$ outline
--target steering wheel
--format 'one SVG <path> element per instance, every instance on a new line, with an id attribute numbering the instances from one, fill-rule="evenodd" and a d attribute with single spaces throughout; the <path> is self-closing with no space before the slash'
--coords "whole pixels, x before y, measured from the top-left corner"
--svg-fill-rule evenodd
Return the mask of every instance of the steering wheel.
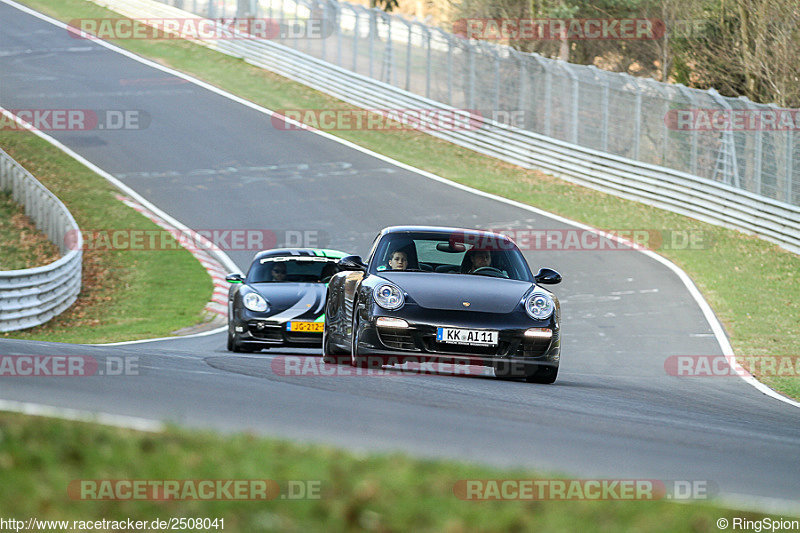
<path id="1" fill-rule="evenodd" d="M 506 274 L 500 270 L 494 267 L 488 266 L 483 266 L 485 267 L 480 267 L 476 269 L 472 272 L 474 274 L 485 275 L 493 277 L 509 278 Z"/>

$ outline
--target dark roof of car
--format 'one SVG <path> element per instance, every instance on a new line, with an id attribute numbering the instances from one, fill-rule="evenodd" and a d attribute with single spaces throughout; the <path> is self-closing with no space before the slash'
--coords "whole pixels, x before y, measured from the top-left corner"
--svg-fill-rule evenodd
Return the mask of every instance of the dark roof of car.
<path id="1" fill-rule="evenodd" d="M 257 261 L 269 257 L 297 256 L 327 257 L 333 259 L 339 259 L 349 254 L 338 250 L 311 248 L 277 248 L 258 252 L 253 256 L 253 261 Z"/>
<path id="2" fill-rule="evenodd" d="M 486 230 L 450 227 L 430 226 L 392 226 L 381 229 L 381 235 L 392 233 L 412 233 L 416 232 L 421 233 L 463 233 L 473 235 L 490 235 L 511 241 L 511 239 L 505 235 Z"/>

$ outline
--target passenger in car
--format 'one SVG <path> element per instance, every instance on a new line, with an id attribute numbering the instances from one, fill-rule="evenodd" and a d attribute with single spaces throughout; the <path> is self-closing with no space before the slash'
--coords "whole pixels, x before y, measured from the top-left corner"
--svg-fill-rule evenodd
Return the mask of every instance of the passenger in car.
<path id="1" fill-rule="evenodd" d="M 389 268 L 393 270 L 406 270 L 408 267 L 408 258 L 406 252 L 399 250 L 395 250 L 397 251 L 392 252 L 391 257 L 388 263 Z"/>

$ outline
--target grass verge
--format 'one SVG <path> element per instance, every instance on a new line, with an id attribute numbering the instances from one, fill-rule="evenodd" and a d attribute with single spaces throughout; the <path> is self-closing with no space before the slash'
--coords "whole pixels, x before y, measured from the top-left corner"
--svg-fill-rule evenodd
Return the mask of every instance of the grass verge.
<path id="1" fill-rule="evenodd" d="M 24 207 L 16 203 L 9 192 L 0 191 L 0 270 L 15 270 L 24 269 L 47 265 L 59 258 L 59 250 L 42 232 L 37 229 L 30 218 L 25 215 Z"/>
<path id="2" fill-rule="evenodd" d="M 800 257 L 758 238 L 697 221 L 686 217 L 572 184 L 536 171 L 522 169 L 453 145 L 416 131 L 336 131 L 337 135 L 370 149 L 460 183 L 545 209 L 551 212 L 601 228 L 618 230 L 643 229 L 659 232 L 691 231 L 704 238 L 700 248 L 656 250 L 683 268 L 694 280 L 725 326 L 737 354 L 760 356 L 800 355 Z M 331 109 L 352 107 L 336 99 L 238 60 L 185 41 L 157 41 L 127 40 L 116 44 L 198 78 L 271 109 Z M 29 6 L 65 21 L 83 17 L 107 18 L 119 15 L 83 0 L 25 0 Z M 800 379 L 793 377 L 775 378 L 760 376 L 764 382 L 791 397 L 800 398 Z"/>
<path id="3" fill-rule="evenodd" d="M 82 289 L 78 301 L 65 312 L 43 325 L 32 329 L 2 334 L 6 337 L 77 343 L 97 343 L 165 336 L 178 329 L 197 324 L 203 320 L 202 311 L 211 296 L 212 284 L 209 275 L 194 257 L 178 246 L 176 250 L 88 249 L 84 251 Z M 120 229 L 159 230 L 154 223 L 114 198 L 120 192 L 104 179 L 45 141 L 27 131 L 0 131 L 0 146 L 29 171 L 66 205 L 83 231 Z M 178 285 L 172 280 L 182 280 Z"/>
<path id="4" fill-rule="evenodd" d="M 462 531 L 703 532 L 717 531 L 716 522 L 720 517 L 760 520 L 764 515 L 721 509 L 708 502 L 681 505 L 666 501 L 464 501 L 454 496 L 454 485 L 458 480 L 535 479 L 547 478 L 524 470 L 500 470 L 451 462 L 416 460 L 398 454 L 361 457 L 324 447 L 293 444 L 245 435 L 226 436 L 172 429 L 157 435 L 82 423 L 0 413 L 0 517 L 23 519 L 38 517 L 50 520 L 153 520 L 173 517 L 224 518 L 224 531 Z M 266 479 L 276 481 L 286 496 L 289 482 L 314 482 L 319 488 L 319 499 L 255 501 L 89 501 L 68 497 L 68 486 L 75 480 L 128 480 Z"/>

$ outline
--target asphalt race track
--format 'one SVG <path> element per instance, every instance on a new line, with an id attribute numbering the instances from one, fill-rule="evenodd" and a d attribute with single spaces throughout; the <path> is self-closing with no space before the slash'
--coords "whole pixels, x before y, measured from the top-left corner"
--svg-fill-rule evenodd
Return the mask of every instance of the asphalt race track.
<path id="1" fill-rule="evenodd" d="M 225 350 L 225 334 L 116 346 L 83 346 L 0 340 L 0 354 L 84 354 L 101 360 L 117 356 L 138 358 L 139 375 L 80 378 L 0 378 L 0 399 L 139 417 L 227 431 L 243 430 L 333 444 L 360 451 L 405 450 L 416 455 L 480 461 L 498 465 L 520 465 L 585 477 L 707 480 L 730 500 L 764 508 L 795 508 L 800 495 L 800 410 L 763 394 L 739 378 L 682 378 L 667 375 L 664 364 L 669 355 L 721 355 L 721 348 L 695 300 L 674 272 L 651 258 L 634 251 L 526 251 L 532 270 L 546 265 L 561 272 L 565 281 L 554 288 L 563 305 L 563 358 L 559 378 L 555 385 L 539 386 L 484 377 L 417 375 L 397 370 L 388 377 L 281 376 L 271 370 L 277 351 L 235 355 Z M 145 130 L 53 132 L 52 136 L 120 180 L 192 229 L 311 229 L 329 237 L 328 246 L 365 255 L 377 231 L 386 225 L 413 223 L 473 227 L 558 229 L 571 227 L 557 220 L 440 183 L 312 133 L 274 129 L 268 115 L 85 40 L 72 39 L 64 30 L 0 2 L 0 105 L 8 109 L 133 109 L 146 111 L 152 121 Z M 228 254 L 244 270 L 253 252 L 235 251 Z M 285 353 L 316 355 L 312 350 Z"/>

